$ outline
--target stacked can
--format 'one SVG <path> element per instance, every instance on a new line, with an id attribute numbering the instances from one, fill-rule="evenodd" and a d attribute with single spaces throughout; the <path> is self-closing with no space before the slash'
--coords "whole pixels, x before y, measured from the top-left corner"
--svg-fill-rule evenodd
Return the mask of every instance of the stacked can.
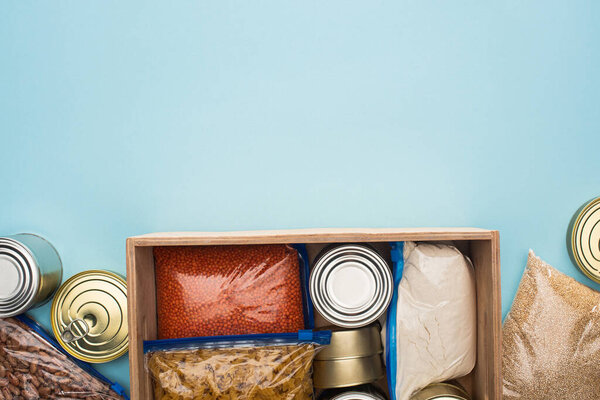
<path id="1" fill-rule="evenodd" d="M 410 400 L 470 400 L 470 397 L 464 389 L 457 384 L 445 383 L 435 383 L 426 387 L 412 396 Z"/>
<path id="2" fill-rule="evenodd" d="M 328 390 L 322 393 L 318 400 L 386 400 L 385 395 L 373 385 L 362 385 L 356 387 L 344 389 L 332 390 Z"/>
<path id="3" fill-rule="evenodd" d="M 366 326 L 377 320 L 386 310 L 391 300 L 393 292 L 393 282 L 391 272 L 385 260 L 375 251 L 368 246 L 351 244 L 338 246 L 328 249 L 317 259 L 312 270 L 310 280 L 310 291 L 314 306 L 321 316 L 331 324 L 347 328 L 356 328 Z"/>
<path id="4" fill-rule="evenodd" d="M 18 234 L 0 238 L 0 318 L 5 318 L 23 313 L 30 309 L 41 305 L 47 302 L 60 284 L 62 277 L 62 265 L 61 260 L 55 248 L 47 241 L 39 236 L 31 234 Z"/>
<path id="5" fill-rule="evenodd" d="M 315 388 L 343 388 L 376 382 L 385 376 L 385 368 L 382 358 L 381 332 L 378 323 L 370 326 L 349 330 L 331 327 L 332 332 L 330 345 L 316 354 L 313 364 L 314 373 L 313 380 Z"/>

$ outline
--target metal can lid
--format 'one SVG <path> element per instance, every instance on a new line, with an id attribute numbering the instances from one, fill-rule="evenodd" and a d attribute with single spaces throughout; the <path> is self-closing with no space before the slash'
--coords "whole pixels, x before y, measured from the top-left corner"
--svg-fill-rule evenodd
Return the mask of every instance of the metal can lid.
<path id="1" fill-rule="evenodd" d="M 355 391 L 350 391 L 337 395 L 330 400 L 382 400 L 384 399 L 380 396 L 373 394 Z"/>
<path id="2" fill-rule="evenodd" d="M 470 397 L 468 393 L 458 385 L 447 383 L 434 383 L 421 390 L 412 396 L 410 400 L 470 400 Z"/>
<path id="3" fill-rule="evenodd" d="M 75 357 L 86 362 L 98 363 L 111 361 L 126 353 L 128 348 L 127 303 L 127 294 L 126 281 L 120 276 L 112 272 L 100 270 L 89 270 L 75 275 L 66 281 L 58 290 L 52 303 L 51 316 L 52 327 L 57 340 L 66 351 Z"/>
<path id="4" fill-rule="evenodd" d="M 319 400 L 386 400 L 386 397 L 380 389 L 371 384 L 333 389 L 327 389 L 323 391 L 319 397 Z"/>
<path id="5" fill-rule="evenodd" d="M 375 251 L 363 245 L 341 245 L 327 251 L 318 258 L 311 273 L 310 284 L 310 290 L 314 305 L 317 310 L 328 322 L 342 327 L 351 328 L 365 326 L 373 322 L 384 313 L 392 298 L 393 288 L 391 271 L 383 258 Z"/>
<path id="6" fill-rule="evenodd" d="M 570 256 L 576 264 L 588 277 L 600 284 L 600 196 L 584 204 L 575 214 L 571 221 L 568 233 L 567 240 Z"/>
<path id="7" fill-rule="evenodd" d="M 0 281 L 0 318 L 10 317 L 21 313 L 27 310 L 34 301 L 39 288 L 40 280 L 40 273 L 34 257 L 26 246 L 15 240 L 3 236 L 0 240 L 0 277 L 3 277 Z"/>

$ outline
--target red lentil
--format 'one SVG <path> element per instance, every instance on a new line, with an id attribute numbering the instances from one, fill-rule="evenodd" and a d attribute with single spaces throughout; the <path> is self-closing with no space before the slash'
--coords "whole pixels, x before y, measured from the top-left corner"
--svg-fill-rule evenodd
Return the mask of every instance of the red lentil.
<path id="1" fill-rule="evenodd" d="M 304 328 L 304 322 L 299 263 L 297 251 L 288 245 L 247 245 L 243 246 L 171 246 L 154 248 L 157 298 L 158 326 L 159 339 L 188 337 L 262 333 L 293 332 Z"/>

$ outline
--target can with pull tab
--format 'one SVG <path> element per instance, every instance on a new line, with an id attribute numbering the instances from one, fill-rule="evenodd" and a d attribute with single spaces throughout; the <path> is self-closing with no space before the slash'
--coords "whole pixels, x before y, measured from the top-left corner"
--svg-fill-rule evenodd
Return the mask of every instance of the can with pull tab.
<path id="1" fill-rule="evenodd" d="M 81 360 L 93 363 L 99 363 L 111 361 L 125 354 L 128 350 L 127 295 L 126 281 L 119 275 L 110 271 L 90 270 L 75 275 L 66 281 L 57 292 L 52 305 L 51 314 L 51 322 L 54 333 L 59 343 L 68 353 Z"/>

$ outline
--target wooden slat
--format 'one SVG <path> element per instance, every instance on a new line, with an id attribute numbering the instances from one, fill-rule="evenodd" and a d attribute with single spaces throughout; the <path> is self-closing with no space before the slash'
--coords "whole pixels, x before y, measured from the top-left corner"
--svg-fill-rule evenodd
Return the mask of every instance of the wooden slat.
<path id="1" fill-rule="evenodd" d="M 477 362 L 473 376 L 473 394 L 475 400 L 501 400 L 502 396 L 501 389 L 501 297 L 500 268 L 499 237 L 498 231 L 492 231 L 493 240 L 473 242 L 471 246 L 471 254 L 475 269 L 477 288 Z"/>
<path id="2" fill-rule="evenodd" d="M 290 230 L 224 232 L 188 232 L 156 233 L 138 236 L 131 238 L 137 246 L 178 245 L 208 245 L 237 244 L 286 243 L 319 243 L 398 241 L 406 240 L 425 241 L 452 240 L 489 240 L 492 236 L 491 231 L 477 228 L 408 228 L 404 229 L 392 228 L 367 229 L 361 228 L 328 228 L 326 229 L 312 229 Z"/>
<path id="3" fill-rule="evenodd" d="M 127 239 L 127 267 L 129 330 L 129 353 L 130 375 L 130 388 L 133 399 L 151 399 L 153 394 L 150 379 L 144 368 L 143 341 L 157 339 L 155 284 L 153 255 L 151 247 L 135 247 L 133 241 Z"/>

